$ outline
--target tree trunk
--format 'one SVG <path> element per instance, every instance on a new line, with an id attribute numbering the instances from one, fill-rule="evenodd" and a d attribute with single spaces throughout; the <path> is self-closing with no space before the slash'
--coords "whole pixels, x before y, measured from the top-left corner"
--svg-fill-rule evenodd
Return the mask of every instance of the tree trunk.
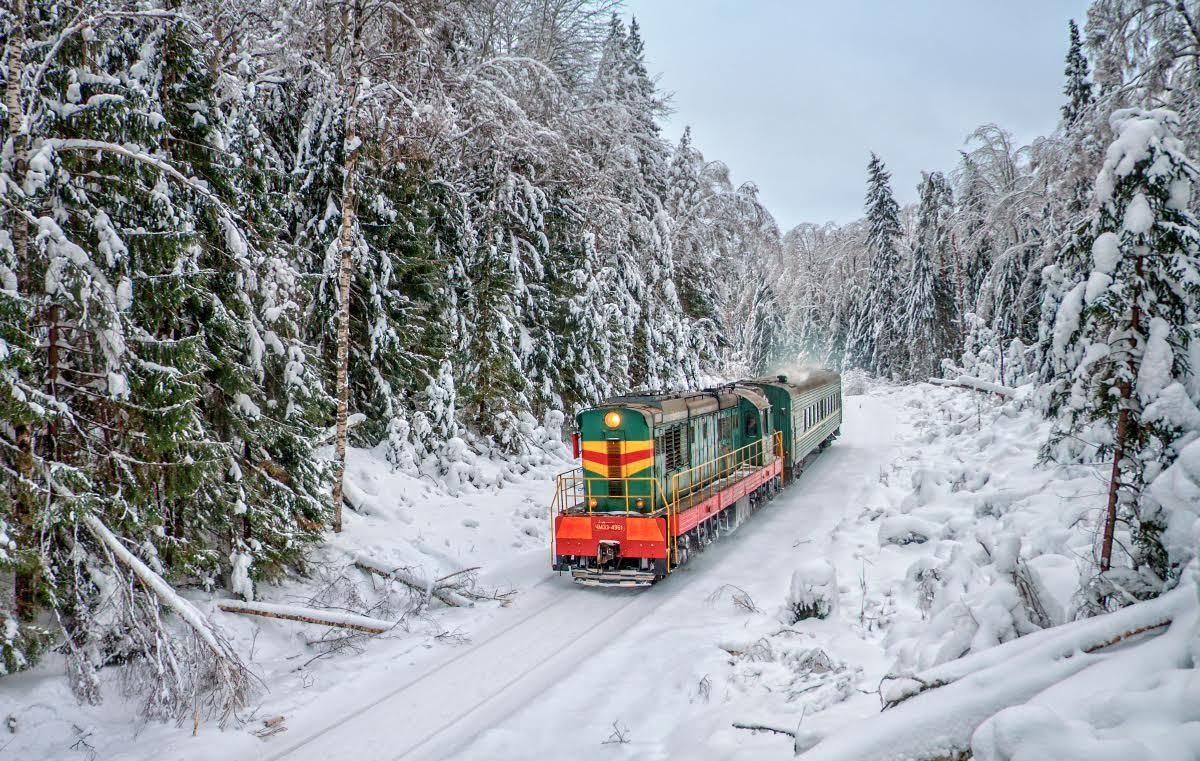
<path id="1" fill-rule="evenodd" d="M 1130 345 L 1130 354 L 1126 362 L 1129 379 L 1118 384 L 1121 402 L 1115 434 L 1113 466 L 1111 472 L 1102 538 L 1100 571 L 1105 572 L 1111 568 L 1111 560 L 1117 514 L 1118 501 L 1121 484 L 1121 462 L 1124 458 L 1135 426 L 1132 409 L 1133 379 L 1137 377 L 1139 366 L 1133 355 L 1134 346 Z M 1143 274 L 1143 257 L 1135 257 L 1135 277 L 1131 289 L 1130 334 L 1137 337 L 1141 329 L 1140 293 Z"/>
<path id="2" fill-rule="evenodd" d="M 336 389 L 337 400 L 333 492 L 333 531 L 338 532 L 342 531 L 343 483 L 345 468 L 349 387 L 348 368 L 350 318 L 350 288 L 353 271 L 352 243 L 357 203 L 357 192 L 355 174 L 359 151 L 355 145 L 356 137 L 352 117 L 347 117 L 346 139 L 347 153 L 344 162 L 344 177 L 341 209 L 342 217 L 339 235 L 339 253 L 340 257 L 338 279 L 339 308 L 338 315 Z"/>
<path id="3" fill-rule="evenodd" d="M 1125 407 L 1119 412 L 1113 462 L 1110 479 L 1102 539 L 1100 569 L 1103 573 L 1111 568 L 1111 559 L 1117 513 L 1117 508 L 1120 485 L 1120 463 L 1124 457 L 1129 425 L 1129 409 Z M 1123 400 L 1128 399 L 1129 391 L 1129 384 L 1123 384 L 1121 390 Z"/>
<path id="4" fill-rule="evenodd" d="M 14 25 L 9 34 L 5 103 L 8 113 L 8 134 L 12 147 L 11 179 L 19 187 L 23 186 L 27 165 L 25 149 L 27 138 L 21 101 L 21 81 L 24 65 L 23 53 L 26 42 L 27 11 L 26 0 L 13 0 Z M 29 222 L 24 215 L 14 214 L 11 218 L 11 239 L 14 255 L 14 273 L 18 279 L 18 293 L 28 293 L 32 270 L 28 255 Z M 35 590 L 37 585 L 35 571 L 26 568 L 16 570 L 14 581 L 14 609 L 20 619 L 31 620 L 36 612 Z M 34 476 L 34 465 L 32 432 L 27 424 L 15 425 L 14 435 L 17 451 L 17 470 L 24 478 L 32 480 Z M 18 487 L 15 502 L 17 528 L 28 536 L 32 529 L 33 513 L 32 496 L 26 487 Z"/>
<path id="5" fill-rule="evenodd" d="M 321 610 L 288 605 L 279 605 L 257 602 L 249 603 L 235 600 L 219 601 L 217 608 L 226 612 L 265 617 L 354 630 L 374 634 L 384 633 L 394 628 L 397 624 L 393 622 L 337 611 Z"/>

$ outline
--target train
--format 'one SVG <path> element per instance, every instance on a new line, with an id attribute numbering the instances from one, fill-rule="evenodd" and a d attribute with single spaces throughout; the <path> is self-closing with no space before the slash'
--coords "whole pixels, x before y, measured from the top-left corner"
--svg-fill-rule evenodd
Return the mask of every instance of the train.
<path id="1" fill-rule="evenodd" d="M 797 379 L 783 375 L 746 379 L 697 391 L 635 394 L 611 398 L 577 413 L 572 440 L 578 466 L 557 476 L 551 511 L 551 554 L 553 571 L 570 574 L 575 582 L 589 586 L 644 587 L 660 581 L 712 542 L 733 530 L 791 481 L 839 435 L 842 418 L 841 376 L 832 370 L 810 370 Z"/>

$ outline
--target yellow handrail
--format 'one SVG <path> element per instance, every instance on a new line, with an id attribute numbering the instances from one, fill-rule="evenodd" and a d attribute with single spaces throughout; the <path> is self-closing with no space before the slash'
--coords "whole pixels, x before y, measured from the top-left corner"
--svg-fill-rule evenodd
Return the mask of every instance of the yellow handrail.
<path id="1" fill-rule="evenodd" d="M 691 505 L 695 503 L 695 495 L 714 483 L 720 482 L 748 465 L 752 467 L 763 467 L 775 458 L 782 455 L 782 434 L 776 431 L 769 441 L 773 444 L 773 452 L 767 452 L 768 439 L 761 439 L 688 469 L 672 475 L 672 494 L 676 503 L 680 501 L 683 494 L 680 482 L 687 478 L 686 488 L 690 489 L 687 495 Z M 699 479 L 693 484 L 693 475 L 698 473 Z"/>
<path id="2" fill-rule="evenodd" d="M 625 515 L 631 515 L 630 503 L 648 496 L 630 494 L 629 483 L 649 483 L 650 516 L 665 513 L 672 547 L 666 562 L 669 572 L 672 557 L 678 558 L 678 538 L 673 531 L 677 523 L 685 488 L 690 488 L 686 495 L 690 506 L 695 504 L 697 493 L 712 491 L 711 487 L 748 465 L 756 469 L 765 466 L 784 453 L 782 432 L 776 431 L 770 439 L 761 439 L 671 476 L 671 491 L 667 491 L 658 477 L 629 477 L 617 479 L 585 476 L 581 466 L 559 474 L 556 478 L 556 489 L 551 508 L 551 517 L 582 506 L 589 515 L 593 514 L 591 503 L 593 481 L 608 484 L 617 480 L 623 484 Z M 686 487 L 681 487 L 680 481 L 685 477 L 689 480 Z M 691 483 L 692 476 L 698 473 L 699 477 L 696 483 Z M 772 451 L 767 450 L 768 440 L 773 444 Z M 605 499 L 614 499 L 619 497 L 605 494 Z M 660 497 L 663 507 L 659 508 Z"/>

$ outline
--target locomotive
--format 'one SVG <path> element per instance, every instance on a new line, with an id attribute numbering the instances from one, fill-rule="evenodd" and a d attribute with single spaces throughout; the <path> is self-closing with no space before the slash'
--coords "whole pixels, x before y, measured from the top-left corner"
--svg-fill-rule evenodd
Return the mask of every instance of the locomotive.
<path id="1" fill-rule="evenodd" d="M 783 375 L 743 380 L 700 391 L 619 396 L 577 413 L 573 441 L 581 466 L 558 475 L 551 513 L 552 565 L 557 572 L 570 572 L 576 582 L 591 586 L 643 587 L 655 583 L 720 536 L 736 528 L 764 502 L 795 478 L 815 455 L 840 434 L 842 399 L 840 374 L 817 369 L 796 380 Z"/>

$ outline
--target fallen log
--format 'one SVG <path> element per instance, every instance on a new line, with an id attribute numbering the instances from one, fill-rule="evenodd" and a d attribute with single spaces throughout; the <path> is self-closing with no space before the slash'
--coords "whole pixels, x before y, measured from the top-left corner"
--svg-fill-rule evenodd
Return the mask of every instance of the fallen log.
<path id="1" fill-rule="evenodd" d="M 1085 619 L 1032 633 L 989 649 L 909 675 L 899 674 L 885 676 L 880 691 L 886 710 L 914 696 L 935 688 L 942 687 L 983 670 L 1029 656 L 1051 659 L 1068 659 L 1079 653 L 1090 654 L 1136 635 L 1169 625 L 1179 613 L 1194 605 L 1194 595 L 1188 588 L 1180 587 L 1157 598 L 1124 608 L 1095 618 Z"/>
<path id="2" fill-rule="evenodd" d="M 226 612 L 265 617 L 354 630 L 374 634 L 383 633 L 393 628 L 396 624 L 390 621 L 336 611 L 321 610 L 297 606 L 233 600 L 226 600 L 218 603 L 218 608 Z"/>
<path id="3" fill-rule="evenodd" d="M 835 761 L 944 761 L 970 758 L 977 738 L 986 746 L 996 738 L 980 729 L 986 724 L 997 731 L 991 719 L 1005 710 L 1045 695 L 1047 690 L 1088 671 L 1074 687 L 1062 687 L 1062 694 L 1081 695 L 1103 684 L 1118 690 L 1121 680 L 1136 669 L 1176 668 L 1190 651 L 1197 620 L 1195 590 L 1185 587 L 1173 601 L 1176 616 L 1165 633 L 1127 648 L 1112 648 L 1114 637 L 1091 642 L 1092 652 L 1075 649 L 1064 656 L 1057 655 L 1065 637 L 1022 650 L 1010 649 L 1019 639 L 983 652 L 1000 651 L 988 666 L 976 669 L 953 681 L 823 739 L 806 758 Z M 1140 611 L 1143 624 L 1126 630 L 1124 639 L 1161 627 L 1149 626 L 1163 609 Z M 1076 623 L 1093 623 L 1118 612 Z"/>
<path id="4" fill-rule="evenodd" d="M 368 557 L 360 555 L 354 559 L 355 565 L 366 571 L 401 583 L 426 597 L 432 596 L 447 605 L 454 607 L 472 607 L 474 602 L 452 588 L 452 583 L 443 584 L 428 581 L 417 576 L 404 568 L 388 566 Z M 451 577 L 447 576 L 439 581 L 444 582 Z"/>
<path id="5" fill-rule="evenodd" d="M 981 380 L 970 376 L 961 375 L 954 379 L 929 378 L 930 384 L 947 387 L 959 387 L 982 392 L 995 394 L 1007 398 L 1013 398 L 1016 394 L 1016 389 L 1002 385 Z"/>
<path id="6" fill-rule="evenodd" d="M 784 728 L 760 724 L 751 724 L 740 722 L 734 722 L 732 725 L 734 728 L 759 732 L 761 731 L 785 735 L 795 739 L 797 735 L 796 731 Z"/>

